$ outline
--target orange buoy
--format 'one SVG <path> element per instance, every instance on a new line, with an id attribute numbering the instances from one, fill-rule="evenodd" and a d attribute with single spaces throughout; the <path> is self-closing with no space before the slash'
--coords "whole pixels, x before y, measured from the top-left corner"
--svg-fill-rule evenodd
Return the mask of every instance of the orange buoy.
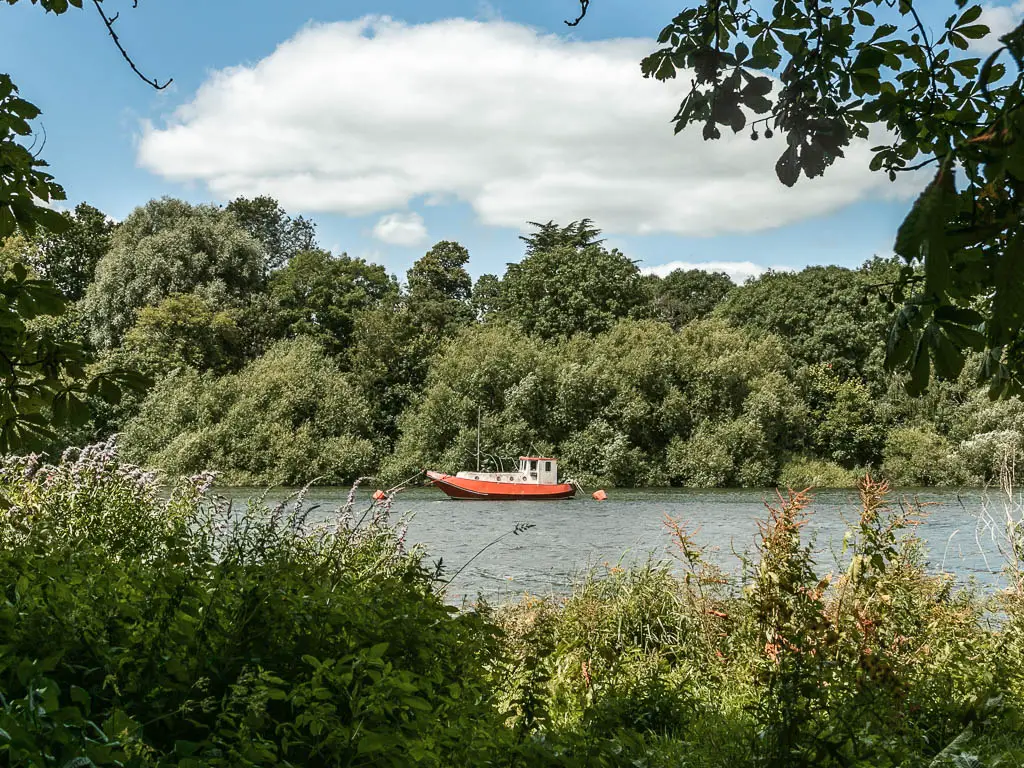
<path id="1" fill-rule="evenodd" d="M 386 494 L 381 490 L 379 489 L 374 492 L 373 497 L 375 500 L 380 501 L 386 498 Z"/>
<path id="2" fill-rule="evenodd" d="M 596 490 L 592 495 L 592 499 L 599 501 L 603 501 L 607 499 L 607 493 L 603 490 Z"/>

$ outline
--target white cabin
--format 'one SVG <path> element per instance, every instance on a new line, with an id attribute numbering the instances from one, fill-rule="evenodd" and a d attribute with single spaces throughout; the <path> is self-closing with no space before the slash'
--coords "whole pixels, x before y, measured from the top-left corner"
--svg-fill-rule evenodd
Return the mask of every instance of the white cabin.
<path id="1" fill-rule="evenodd" d="M 518 470 L 506 472 L 482 472 L 466 471 L 458 472 L 456 476 L 460 478 L 484 481 L 542 485 L 553 485 L 558 484 L 557 459 L 546 457 L 524 457 L 519 458 Z"/>

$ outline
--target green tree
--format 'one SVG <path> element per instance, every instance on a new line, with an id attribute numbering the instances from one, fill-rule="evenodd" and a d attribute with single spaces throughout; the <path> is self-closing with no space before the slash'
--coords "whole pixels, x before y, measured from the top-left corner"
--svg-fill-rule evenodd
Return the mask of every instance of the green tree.
<path id="1" fill-rule="evenodd" d="M 482 444 L 488 468 L 499 469 L 494 456 L 506 462 L 534 445 L 543 451 L 547 417 L 554 387 L 551 351 L 546 345 L 525 344 L 517 330 L 501 324 L 472 325 L 446 344 L 431 365 L 423 391 L 413 406 L 401 418 L 401 434 L 393 456 L 385 465 L 384 474 L 398 479 L 427 466 L 454 471 L 475 466 L 478 407 L 482 410 Z"/>
<path id="2" fill-rule="evenodd" d="M 350 379 L 320 347 L 309 338 L 278 342 L 263 356 L 237 373 L 217 378 L 188 368 L 159 380 L 137 416 L 128 423 L 123 432 L 124 454 L 142 463 L 179 476 L 209 469 L 221 471 L 226 482 L 237 484 L 277 484 L 300 485 L 316 480 L 325 484 L 345 484 L 374 469 L 378 452 L 372 440 L 369 406 Z"/>
<path id="3" fill-rule="evenodd" d="M 802 368 L 797 376 L 808 410 L 808 451 L 814 455 L 847 468 L 879 464 L 885 436 L 885 426 L 877 411 L 871 391 L 866 384 L 857 379 L 841 380 L 829 364 L 816 364 Z"/>
<path id="4" fill-rule="evenodd" d="M 731 279 L 724 273 L 692 269 L 690 270 L 675 270 L 662 278 L 653 280 L 650 289 L 653 296 L 654 311 L 657 317 L 668 323 L 677 330 L 688 323 L 708 316 L 735 286 Z"/>
<path id="5" fill-rule="evenodd" d="M 194 294 L 182 294 L 169 297 L 156 305 L 144 307 L 120 346 L 105 353 L 89 369 L 101 373 L 120 370 L 133 370 L 157 380 L 173 372 L 185 369 L 221 374 L 240 368 L 246 358 L 244 351 L 244 335 L 239 325 L 240 310 L 232 308 L 226 310 L 215 307 L 204 297 Z M 67 438 L 74 445 L 105 438 L 122 430 L 126 423 L 138 414 L 145 398 L 144 392 L 128 392 L 115 403 L 91 402 L 93 417 L 91 424 Z"/>
<path id="6" fill-rule="evenodd" d="M 151 375 L 157 375 L 181 367 L 191 367 L 201 371 L 224 372 L 238 365 L 239 330 L 235 311 L 218 309 L 203 297 L 195 294 L 181 294 L 168 297 L 155 306 L 143 307 L 135 324 L 125 337 L 121 350 L 129 355 L 134 367 Z"/>
<path id="7" fill-rule="evenodd" d="M 450 241 L 441 241 L 433 246 L 425 255 L 414 263 L 407 273 L 407 305 L 425 332 L 435 335 L 441 335 L 454 332 L 471 321 L 473 313 L 470 303 L 472 292 L 472 280 L 465 268 L 469 258 L 468 251 L 458 243 Z"/>
<path id="8" fill-rule="evenodd" d="M 477 321 L 485 321 L 491 316 L 500 310 L 501 304 L 501 279 L 492 274 L 483 274 L 475 281 L 472 291 L 471 302 Z"/>
<path id="9" fill-rule="evenodd" d="M 560 227 L 552 221 L 545 223 L 527 222 L 538 231 L 519 238 L 526 243 L 526 255 L 530 256 L 536 253 L 560 247 L 567 247 L 581 250 L 590 246 L 599 246 L 605 241 L 599 238 L 600 230 L 594 226 L 593 221 L 587 218 L 578 221 L 570 222 L 567 226 Z"/>
<path id="10" fill-rule="evenodd" d="M 896 271 L 886 262 L 873 262 L 858 271 L 835 266 L 812 266 L 798 272 L 769 272 L 732 290 L 717 309 L 717 313 L 735 324 L 773 334 L 785 340 L 790 352 L 796 360 L 810 364 L 828 364 L 840 379 L 865 378 L 875 386 L 884 388 L 884 336 L 892 314 L 871 287 Z"/>
<path id="11" fill-rule="evenodd" d="M 146 306 L 154 305 L 171 295 L 197 292 L 215 304 L 236 303 L 261 288 L 263 281 L 263 256 L 260 244 L 239 226 L 234 216 L 212 205 L 195 206 L 179 200 L 164 197 L 137 208 L 119 226 L 113 237 L 110 251 L 97 264 L 95 281 L 88 288 L 85 300 L 85 311 L 91 327 L 91 339 L 100 349 L 116 346 L 135 322 L 139 311 Z"/>
<path id="12" fill-rule="evenodd" d="M 265 269 L 267 273 L 283 267 L 297 254 L 317 249 L 315 226 L 313 222 L 302 217 L 291 218 L 275 199 L 267 196 L 259 196 L 254 198 L 239 197 L 229 203 L 226 207 L 236 218 L 243 228 L 264 246 L 265 253 Z"/>
<path id="13" fill-rule="evenodd" d="M 112 235 L 115 225 L 104 213 L 86 203 L 79 203 L 72 213 L 61 213 L 67 223 L 66 228 L 58 234 L 51 233 L 38 239 L 38 247 L 30 263 L 41 277 L 52 282 L 68 300 L 76 301 L 84 297 L 88 285 L 93 281 L 97 264 L 110 248 Z"/>
<path id="14" fill-rule="evenodd" d="M 359 312 L 380 305 L 383 301 L 398 298 L 398 285 L 382 266 L 370 264 L 359 258 L 350 258 L 346 253 L 336 257 L 320 249 L 300 252 L 292 257 L 287 265 L 272 276 L 269 287 L 270 295 L 277 305 L 278 336 L 307 335 L 317 339 L 332 355 L 345 352 L 351 346 L 356 316 Z"/>
<path id="15" fill-rule="evenodd" d="M 684 70 L 691 85 L 674 119 L 677 132 L 692 124 L 703 124 L 704 139 L 719 139 L 722 125 L 737 133 L 750 126 L 753 140 L 777 130 L 785 136 L 775 173 L 790 187 L 802 176 L 822 176 L 852 142 L 868 139 L 872 128 L 885 130 L 886 138 L 874 150 L 871 168 L 894 177 L 900 172 L 933 165 L 936 173 L 897 232 L 894 249 L 906 266 L 890 285 L 892 301 L 903 304 L 888 337 L 887 364 L 909 370 L 908 389 L 918 395 L 928 385 L 932 367 L 941 378 L 955 378 L 964 366 L 967 350 L 985 350 L 978 376 L 990 383 L 992 396 L 1022 391 L 1024 376 L 1024 220 L 1021 216 L 1024 168 L 1024 24 L 999 39 L 1003 45 L 983 62 L 970 45 L 991 32 L 980 20 L 983 6 L 963 0 L 929 4 L 927 11 L 948 16 L 935 32 L 920 16 L 921 1 L 902 0 L 895 5 L 887 0 L 789 0 L 762 7 L 742 0 L 706 0 L 682 11 L 659 34 L 660 48 L 642 61 L 643 76 L 668 81 Z"/>
<path id="16" fill-rule="evenodd" d="M 436 340 L 422 333 L 417 320 L 408 307 L 398 301 L 362 311 L 356 315 L 351 345 L 347 357 L 353 380 L 372 406 L 374 433 L 391 444 L 397 438 L 399 417 L 421 391 L 433 356 L 437 351 Z"/>
<path id="17" fill-rule="evenodd" d="M 82 345 L 42 329 L 33 321 L 41 317 L 55 317 L 65 312 L 64 298 L 52 283 L 36 278 L 23 263 L 9 262 L 8 272 L 0 282 L 0 452 L 42 445 L 55 437 L 54 428 L 78 425 L 89 419 L 85 399 L 90 394 L 113 400 L 119 398 L 123 386 L 141 385 L 141 379 L 116 370 L 93 378 L 85 377 L 86 355 Z M 66 198 L 63 190 L 45 170 L 46 164 L 21 143 L 32 134 L 31 121 L 40 115 L 38 108 L 21 98 L 9 75 L 0 74 L 0 243 L 18 232 L 30 242 L 44 229 L 56 234 L 68 229 L 67 219 L 46 205 Z M 44 9 L 60 12 L 66 5 L 53 0 L 43 0 Z"/>
<path id="18" fill-rule="evenodd" d="M 545 339 L 568 338 L 577 333 L 597 334 L 609 329 L 617 319 L 625 317 L 645 306 L 647 297 L 642 288 L 643 282 L 635 263 L 618 251 L 603 249 L 595 238 L 598 232 L 584 219 L 561 229 L 552 224 L 541 225 L 541 231 L 523 238 L 527 243 L 526 255 L 521 262 L 509 265 L 501 289 L 501 316 L 522 328 L 526 333 Z"/>

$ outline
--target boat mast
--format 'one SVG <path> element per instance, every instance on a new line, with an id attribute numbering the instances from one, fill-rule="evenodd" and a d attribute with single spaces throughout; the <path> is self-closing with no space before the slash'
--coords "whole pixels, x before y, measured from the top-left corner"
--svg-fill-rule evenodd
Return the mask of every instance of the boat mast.
<path id="1" fill-rule="evenodd" d="M 481 433 L 480 429 L 481 419 L 481 406 L 478 405 L 477 435 L 477 462 L 476 471 L 479 472 L 480 470 L 480 445 Z"/>

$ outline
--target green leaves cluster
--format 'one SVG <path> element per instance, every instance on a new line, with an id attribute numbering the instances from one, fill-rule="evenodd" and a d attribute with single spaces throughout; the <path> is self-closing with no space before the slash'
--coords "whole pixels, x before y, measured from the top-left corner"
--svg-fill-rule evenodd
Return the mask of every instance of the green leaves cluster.
<path id="1" fill-rule="evenodd" d="M 53 283 L 41 279 L 16 259 L 0 283 L 0 452 L 39 445 L 55 437 L 57 428 L 82 424 L 90 418 L 85 398 L 94 396 L 108 400 L 119 400 L 123 386 L 140 386 L 143 382 L 132 373 L 113 369 L 92 379 L 86 375 L 87 354 L 80 344 L 47 331 L 39 319 L 62 315 L 66 300 Z M 31 239 L 45 229 L 58 233 L 69 230 L 68 218 L 47 206 L 64 198 L 64 192 L 43 169 L 47 166 L 20 142 L 32 134 L 31 121 L 39 115 L 37 107 L 22 99 L 8 76 L 0 74 L 0 241 L 21 233 Z"/>
<path id="2" fill-rule="evenodd" d="M 33 134 L 31 123 L 41 112 L 36 106 L 18 96 L 18 90 L 8 75 L 0 74 L 0 170 L 0 240 L 9 236 L 19 229 L 32 236 L 39 226 L 60 230 L 65 226 L 59 214 L 47 205 L 65 199 L 65 192 L 44 169 L 48 165 L 36 157 L 20 141 Z"/>
<path id="3" fill-rule="evenodd" d="M 0 471 L 0 489 L 10 510 L 0 513 L 0 646 L 0 759 L 13 766 L 132 766 L 136 768 L 219 766 L 437 766 L 482 764 L 510 741 L 489 702 L 491 689 L 484 663 L 491 652 L 493 631 L 475 614 L 454 615 L 433 589 L 432 577 L 375 514 L 358 526 L 341 521 L 311 536 L 304 522 L 312 510 L 298 500 L 273 512 L 255 501 L 244 518 L 206 494 L 210 477 L 202 475 L 160 494 L 151 476 L 119 461 L 108 444 L 91 448 L 57 466 L 39 466 L 37 459 L 7 461 Z M 350 506 L 337 514 L 356 518 L 361 511 Z"/>
<path id="4" fill-rule="evenodd" d="M 939 169 L 900 228 L 894 250 L 908 266 L 888 287 L 889 299 L 904 306 L 889 334 L 887 366 L 909 371 L 908 391 L 919 395 L 927 387 L 932 368 L 940 378 L 956 378 L 971 351 L 986 352 L 976 373 L 995 397 L 1020 392 L 1024 360 L 1020 350 L 1024 309 L 1019 262 L 1024 245 L 1020 230 L 1020 188 L 1024 173 L 1022 69 L 1024 26 L 1001 38 L 1002 47 L 984 61 L 972 54 L 971 43 L 990 34 L 981 20 L 982 6 L 956 0 L 938 35 L 921 18 L 919 2 L 901 0 L 891 12 L 883 0 L 779 0 L 768 10 L 744 0 L 708 0 L 679 14 L 658 37 L 662 47 L 643 61 L 643 73 L 665 81 L 684 69 L 694 75 L 690 91 L 675 117 L 677 133 L 691 123 L 701 123 L 706 140 L 720 137 L 719 125 L 740 132 L 754 114 L 752 138 L 778 130 L 786 140 L 775 171 L 785 185 L 823 174 L 852 142 L 884 134 L 886 142 L 874 147 L 871 168 L 890 175 L 935 163 Z"/>

